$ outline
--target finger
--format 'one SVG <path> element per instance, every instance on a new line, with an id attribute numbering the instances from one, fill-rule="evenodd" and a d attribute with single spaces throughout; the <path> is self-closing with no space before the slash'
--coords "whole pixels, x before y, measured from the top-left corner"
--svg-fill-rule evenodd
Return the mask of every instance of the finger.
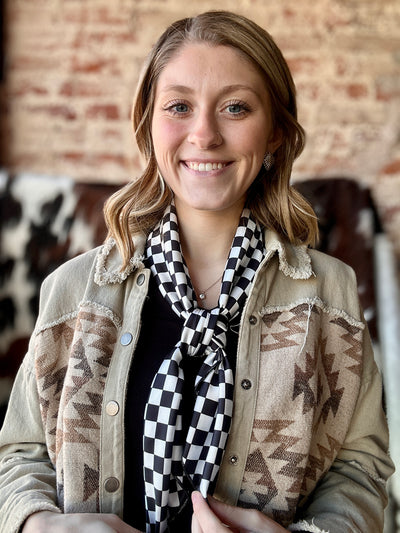
<path id="1" fill-rule="evenodd" d="M 203 533 L 203 531 L 195 515 L 193 513 L 192 518 L 191 529 L 191 533 Z"/>
<path id="2" fill-rule="evenodd" d="M 192 494 L 192 501 L 194 514 L 202 530 L 207 532 L 217 530 L 215 531 L 219 531 L 223 526 L 218 518 L 212 511 L 209 506 L 207 502 L 202 496 L 200 492 L 194 491 Z"/>
<path id="3" fill-rule="evenodd" d="M 269 531 L 269 526 L 275 524 L 272 520 L 258 512 L 254 510 L 241 508 L 232 506 L 219 501 L 208 495 L 208 502 L 211 509 L 221 522 L 233 528 L 237 528 L 242 532 L 251 531 L 255 532 Z"/>
<path id="4" fill-rule="evenodd" d="M 81 532 L 82 533 L 120 533 L 120 530 L 118 529 L 116 517 L 105 515 L 104 517 L 97 515 L 86 520 L 75 528 L 69 530 L 72 532 L 77 533 Z M 69 531 L 68 527 L 65 531 Z"/>

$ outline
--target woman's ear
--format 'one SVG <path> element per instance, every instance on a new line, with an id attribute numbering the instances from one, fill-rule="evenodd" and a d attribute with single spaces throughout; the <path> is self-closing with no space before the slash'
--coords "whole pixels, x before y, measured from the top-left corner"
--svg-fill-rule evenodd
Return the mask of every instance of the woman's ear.
<path id="1" fill-rule="evenodd" d="M 267 149 L 266 151 L 271 153 L 274 154 L 276 150 L 280 147 L 283 141 L 283 134 L 281 129 L 276 127 L 273 133 L 270 137 L 267 144 Z"/>

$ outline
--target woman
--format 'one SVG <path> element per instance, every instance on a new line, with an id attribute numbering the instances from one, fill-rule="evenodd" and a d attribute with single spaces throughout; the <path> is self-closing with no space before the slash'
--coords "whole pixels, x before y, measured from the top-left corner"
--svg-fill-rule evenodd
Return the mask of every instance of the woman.
<path id="1" fill-rule="evenodd" d="M 304 133 L 296 118 L 295 90 L 287 65 L 270 36 L 253 22 L 228 12 L 214 12 L 174 23 L 163 33 L 150 55 L 140 83 L 133 114 L 137 142 L 148 163 L 143 175 L 109 200 L 105 211 L 111 237 L 103 247 L 73 260 L 51 275 L 43 285 L 40 315 L 30 348 L 17 378 L 1 438 L 1 531 L 113 531 L 208 532 L 233 531 L 278 532 L 286 531 L 375 532 L 382 530 L 386 480 L 393 468 L 387 453 L 387 430 L 381 408 L 381 386 L 358 302 L 354 275 L 348 267 L 306 247 L 316 241 L 316 219 L 309 205 L 289 185 L 292 164 L 303 148 Z"/>

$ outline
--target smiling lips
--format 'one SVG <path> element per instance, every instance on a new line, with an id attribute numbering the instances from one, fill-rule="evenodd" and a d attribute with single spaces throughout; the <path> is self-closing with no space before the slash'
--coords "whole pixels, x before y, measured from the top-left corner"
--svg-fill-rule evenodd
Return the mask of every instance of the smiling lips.
<path id="1" fill-rule="evenodd" d="M 203 172 L 208 172 L 214 170 L 218 170 L 223 168 L 227 166 L 227 163 L 217 162 L 200 162 L 202 163 L 196 162 L 186 161 L 185 164 L 192 170 Z"/>

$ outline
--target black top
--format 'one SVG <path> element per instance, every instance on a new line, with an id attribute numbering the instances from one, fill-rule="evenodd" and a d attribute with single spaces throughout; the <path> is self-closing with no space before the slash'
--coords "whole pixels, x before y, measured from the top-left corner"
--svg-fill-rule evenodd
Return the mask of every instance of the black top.
<path id="1" fill-rule="evenodd" d="M 151 275 L 148 294 L 143 308 L 141 329 L 129 376 L 125 420 L 125 474 L 124 497 L 124 521 L 141 531 L 145 531 L 145 515 L 143 465 L 143 437 L 144 411 L 153 378 L 165 357 L 169 354 L 180 339 L 183 321 L 172 309 L 162 296 L 153 277 Z M 188 427 L 191 420 L 195 400 L 194 381 L 203 360 L 203 357 L 187 357 L 181 362 L 185 377 L 182 406 L 183 428 Z M 192 511 L 191 503 L 188 504 L 171 524 L 169 531 L 179 533 L 190 532 Z M 226 350 L 231 366 L 235 372 L 238 334 L 229 329 L 227 336 L 227 343 Z"/>

